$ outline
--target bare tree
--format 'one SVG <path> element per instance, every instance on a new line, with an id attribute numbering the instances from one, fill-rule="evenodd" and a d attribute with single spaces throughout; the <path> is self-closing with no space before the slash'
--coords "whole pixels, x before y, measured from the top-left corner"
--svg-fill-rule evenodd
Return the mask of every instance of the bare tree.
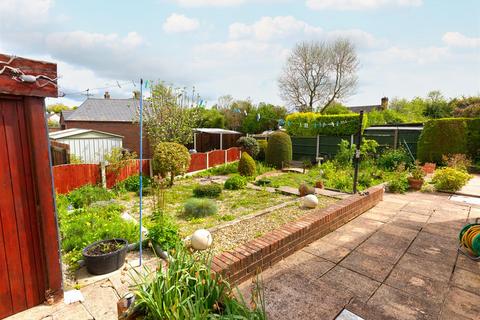
<path id="1" fill-rule="evenodd" d="M 279 79 L 279 86 L 282 97 L 288 105 L 294 107 L 299 111 L 303 112 L 308 111 L 316 111 L 323 112 L 328 105 L 335 101 L 339 101 L 353 94 L 357 83 L 357 77 L 356 73 L 359 65 L 357 56 L 353 45 L 349 40 L 343 39 L 339 39 L 333 42 L 305 42 L 297 44 L 288 58 L 282 74 Z"/>

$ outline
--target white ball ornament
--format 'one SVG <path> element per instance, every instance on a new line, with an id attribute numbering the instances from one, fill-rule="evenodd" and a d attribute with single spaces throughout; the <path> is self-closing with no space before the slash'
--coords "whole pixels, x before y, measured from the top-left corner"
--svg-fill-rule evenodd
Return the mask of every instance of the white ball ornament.
<path id="1" fill-rule="evenodd" d="M 315 208 L 318 204 L 318 198 L 315 196 L 317 195 L 310 194 L 305 196 L 302 199 L 303 206 L 307 207 L 308 208 Z"/>
<path id="2" fill-rule="evenodd" d="M 191 238 L 191 243 L 193 248 L 197 250 L 204 250 L 210 247 L 213 241 L 213 238 L 211 234 L 208 230 L 202 229 L 197 229 L 193 234 Z"/>

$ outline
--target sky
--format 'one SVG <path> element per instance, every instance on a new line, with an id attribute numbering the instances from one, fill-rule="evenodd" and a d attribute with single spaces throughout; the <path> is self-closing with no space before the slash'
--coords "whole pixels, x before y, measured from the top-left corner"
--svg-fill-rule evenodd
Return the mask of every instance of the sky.
<path id="1" fill-rule="evenodd" d="M 50 99 L 47 103 L 61 102 L 70 105 L 79 105 L 86 97 L 86 89 L 93 97 L 102 97 L 104 91 L 108 90 L 112 98 L 127 98 L 138 88 L 140 78 L 163 82 L 191 91 L 193 87 L 210 106 L 221 96 L 229 94 L 238 99 L 250 98 L 254 103 L 263 102 L 282 104 L 277 81 L 291 49 L 300 41 L 330 41 L 339 37 L 350 39 L 355 45 L 360 63 L 358 74 L 359 81 L 355 94 L 343 101 L 347 105 L 379 104 L 382 96 L 409 98 L 426 95 L 430 90 L 439 90 L 447 97 L 480 95 L 480 0 L 190 0 L 145 0 L 141 1 L 109 0 L 96 1 L 92 0 L 73 1 L 49 0 L 2 0 L 0 7 L 0 52 L 58 63 L 59 88 L 64 98 Z"/>

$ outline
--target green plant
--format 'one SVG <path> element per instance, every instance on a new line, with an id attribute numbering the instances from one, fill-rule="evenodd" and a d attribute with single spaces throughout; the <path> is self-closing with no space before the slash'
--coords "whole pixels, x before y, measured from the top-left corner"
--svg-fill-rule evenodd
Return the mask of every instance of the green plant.
<path id="1" fill-rule="evenodd" d="M 194 187 L 193 192 L 194 196 L 196 197 L 203 198 L 201 197 L 214 198 L 219 197 L 222 191 L 222 187 L 220 184 L 214 183 L 210 183 L 208 184 L 198 185 Z"/>
<path id="2" fill-rule="evenodd" d="M 196 218 L 213 215 L 218 211 L 216 203 L 210 199 L 196 198 L 191 198 L 186 201 L 184 207 L 184 211 L 186 215 L 191 216 Z"/>
<path id="3" fill-rule="evenodd" d="M 381 154 L 377 161 L 377 165 L 381 168 L 389 171 L 393 171 L 401 165 L 410 166 L 413 162 L 412 158 L 409 155 L 402 147 L 397 149 L 388 149 Z"/>
<path id="4" fill-rule="evenodd" d="M 240 160 L 238 164 L 238 171 L 240 175 L 245 176 L 254 176 L 256 172 L 256 166 L 255 162 L 251 156 L 247 153 L 243 152 Z"/>
<path id="5" fill-rule="evenodd" d="M 297 136 L 304 137 L 308 136 L 325 135 L 342 136 L 355 134 L 358 132 L 359 124 L 359 115 L 354 113 L 350 114 L 326 115 L 310 112 L 303 113 L 292 113 L 286 117 L 286 131 L 292 136 Z M 367 121 L 367 116 L 365 113 L 362 128 L 366 127 Z"/>
<path id="6" fill-rule="evenodd" d="M 334 158 L 335 164 L 341 167 L 347 167 L 352 165 L 352 162 L 355 151 L 355 149 L 354 145 L 351 146 L 349 142 L 345 140 L 342 139 L 338 146 L 339 146 L 339 149 L 337 153 Z"/>
<path id="7" fill-rule="evenodd" d="M 416 164 L 414 168 L 411 171 L 411 177 L 416 180 L 420 180 L 424 178 L 425 174 L 425 173 L 421 167 L 420 165 Z"/>
<path id="8" fill-rule="evenodd" d="M 252 158 L 255 158 L 259 152 L 259 145 L 256 139 L 252 137 L 241 137 L 237 140 L 237 144 L 241 147 L 243 151 L 247 152 Z"/>
<path id="9" fill-rule="evenodd" d="M 200 177 L 216 175 L 227 175 L 231 174 L 238 173 L 238 163 L 237 161 L 229 163 L 220 165 L 201 172 L 195 175 Z"/>
<path id="10" fill-rule="evenodd" d="M 165 215 L 162 211 L 160 211 L 154 214 L 155 217 L 153 221 L 153 225 L 149 227 L 147 236 L 149 240 L 158 245 L 162 248 L 162 250 L 168 251 L 176 246 L 181 240 L 179 234 L 178 226 L 175 224 L 170 216 Z"/>
<path id="11" fill-rule="evenodd" d="M 129 192 L 133 192 L 138 193 L 140 188 L 140 176 L 138 175 L 133 175 L 120 182 L 114 187 L 117 189 L 123 189 Z M 147 188 L 151 186 L 151 178 L 147 176 L 144 175 L 142 178 L 143 188 Z"/>
<path id="12" fill-rule="evenodd" d="M 133 160 L 137 158 L 136 152 L 130 152 L 118 147 L 114 147 L 110 152 L 105 154 L 104 157 L 105 160 L 108 165 L 107 168 L 107 172 L 116 175 L 123 168 L 129 164 L 130 160 Z"/>
<path id="13" fill-rule="evenodd" d="M 268 142 L 265 159 L 267 164 L 278 169 L 282 168 L 284 165 L 288 165 L 292 158 L 292 144 L 291 139 L 289 135 L 281 131 L 276 131 L 275 133 L 271 134 Z"/>
<path id="14" fill-rule="evenodd" d="M 265 159 L 266 150 L 268 145 L 268 141 L 266 140 L 258 140 L 259 150 L 258 154 L 257 155 L 257 159 L 261 161 L 264 161 Z"/>
<path id="15" fill-rule="evenodd" d="M 409 189 L 409 185 L 407 176 L 406 172 L 402 171 L 397 171 L 387 183 L 387 187 L 389 192 L 394 193 L 404 193 Z"/>
<path id="16" fill-rule="evenodd" d="M 101 187 L 89 185 L 85 185 L 72 191 L 68 194 L 68 198 L 74 208 L 80 208 L 88 206 L 93 203 L 99 201 L 104 201 L 109 200 L 113 198 L 113 194 L 108 190 Z"/>
<path id="17" fill-rule="evenodd" d="M 173 252 L 166 267 L 159 266 L 158 270 L 142 272 L 138 270 L 133 278 L 137 279 L 134 289 L 135 297 L 135 309 L 139 310 L 147 319 L 235 319 L 266 320 L 265 304 L 261 287 L 258 279 L 252 291 L 252 310 L 248 307 L 240 293 L 235 296 L 228 282 L 223 279 L 211 269 L 211 262 L 208 257 L 191 254 L 179 244 Z"/>
<path id="18" fill-rule="evenodd" d="M 272 182 L 270 179 L 264 178 L 262 178 L 260 179 L 256 181 L 255 180 L 255 185 L 260 186 L 269 186 L 273 183 Z"/>
<path id="19" fill-rule="evenodd" d="M 187 148 L 184 146 L 177 143 L 169 142 L 160 142 L 155 148 L 155 149 L 152 161 L 153 161 L 153 169 L 155 174 L 158 173 L 161 177 L 165 178 L 170 173 L 170 180 L 169 185 L 172 186 L 176 175 L 184 174 L 188 169 L 190 162 L 191 158 Z"/>
<path id="20" fill-rule="evenodd" d="M 452 168 L 446 167 L 448 168 L 439 169 L 435 171 L 432 180 L 432 182 L 437 190 L 448 191 L 457 191 L 461 189 L 468 181 L 472 177 L 468 173 Z"/>
<path id="21" fill-rule="evenodd" d="M 224 186 L 225 189 L 234 190 L 244 189 L 247 185 L 247 180 L 245 177 L 237 175 L 235 175 L 230 177 L 225 181 Z"/>

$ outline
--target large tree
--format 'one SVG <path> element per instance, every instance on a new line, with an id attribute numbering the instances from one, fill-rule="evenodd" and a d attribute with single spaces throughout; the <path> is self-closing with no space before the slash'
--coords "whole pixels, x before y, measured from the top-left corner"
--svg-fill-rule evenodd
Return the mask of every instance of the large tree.
<path id="1" fill-rule="evenodd" d="M 144 108 L 144 123 L 147 135 L 151 145 L 155 146 L 160 142 L 175 142 L 184 145 L 193 142 L 193 136 L 192 129 L 196 127 L 199 121 L 200 113 L 200 109 L 193 99 L 189 99 L 190 95 L 184 90 L 177 89 L 159 83 L 152 86 L 151 91 L 151 96 L 148 98 Z"/>
<path id="2" fill-rule="evenodd" d="M 339 39 L 332 42 L 303 42 L 296 45 L 288 58 L 282 74 L 279 79 L 279 86 L 281 95 L 289 107 L 293 107 L 302 112 L 309 111 L 317 111 L 322 112 L 330 104 L 335 101 L 340 101 L 353 94 L 356 87 L 357 81 L 358 58 L 353 44 L 349 40 L 343 39 Z"/>

